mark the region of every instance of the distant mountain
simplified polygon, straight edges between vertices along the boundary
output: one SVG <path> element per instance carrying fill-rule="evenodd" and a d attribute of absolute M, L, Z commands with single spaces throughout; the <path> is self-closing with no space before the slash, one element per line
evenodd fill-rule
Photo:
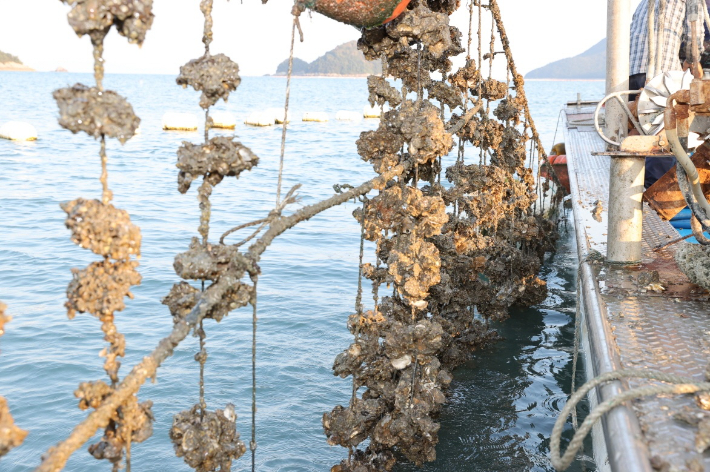
<path fill-rule="evenodd" d="M 0 51 L 0 71 L 8 70 L 21 71 L 32 71 L 35 70 L 23 64 L 19 58 L 11 54 Z"/>
<path fill-rule="evenodd" d="M 525 78 L 536 79 L 604 79 L 606 71 L 606 39 L 604 39 L 586 51 L 574 57 L 564 59 L 556 61 L 526 73 Z"/>
<path fill-rule="evenodd" d="M 363 76 L 381 73 L 381 63 L 379 60 L 375 61 L 367 61 L 357 47 L 357 41 L 351 41 L 340 45 L 310 63 L 298 58 L 294 58 L 292 71 L 293 75 L 307 76 Z M 275 75 L 280 76 L 286 75 L 288 71 L 288 59 L 278 65 Z"/>

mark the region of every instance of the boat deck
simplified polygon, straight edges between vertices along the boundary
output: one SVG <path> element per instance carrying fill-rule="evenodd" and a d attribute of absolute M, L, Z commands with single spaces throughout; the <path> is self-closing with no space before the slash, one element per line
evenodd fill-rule
<path fill-rule="evenodd" d="M 595 262 L 596 252 L 606 255 L 606 241 L 610 156 L 593 156 L 592 152 L 605 151 L 605 144 L 595 131 L 590 119 L 594 108 L 567 106 L 566 113 L 565 139 L 580 264 L 578 298 L 583 317 L 583 336 L 588 379 L 611 370 L 629 368 L 658 370 L 704 381 L 704 373 L 710 357 L 710 297 L 707 291 L 691 283 L 676 266 L 673 256 L 678 245 L 690 243 L 683 241 L 656 252 L 652 249 L 679 237 L 678 232 L 645 204 L 643 226 L 643 262 L 633 266 L 614 266 Z M 673 418 L 674 414 L 688 408 L 698 409 L 692 396 L 649 397 L 612 411 L 604 419 L 603 426 L 608 465 L 598 463 L 599 467 L 619 471 L 651 471 L 651 459 L 656 466 L 667 463 L 665 470 L 703 470 L 701 464 L 710 471 L 710 454 L 698 454 L 695 450 L 695 427 Z M 653 381 L 635 380 L 617 382 L 598 390 L 592 404 L 609 398 L 622 389 L 650 385 Z M 649 280 L 656 271 L 664 291 L 656 292 L 648 288 Z"/>

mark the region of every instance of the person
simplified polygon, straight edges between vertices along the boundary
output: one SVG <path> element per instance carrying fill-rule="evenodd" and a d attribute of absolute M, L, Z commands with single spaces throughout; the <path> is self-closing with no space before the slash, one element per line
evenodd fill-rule
<path fill-rule="evenodd" d="M 690 42 L 690 23 L 686 16 L 686 0 L 666 0 L 662 35 L 664 40 L 656 46 L 661 48 L 660 62 L 655 64 L 656 75 L 668 71 L 684 69 L 681 63 L 681 53 L 685 54 L 685 49 L 680 46 Z M 637 7 L 633 15 L 630 30 L 629 90 L 637 90 L 643 88 L 646 82 L 646 74 L 649 62 L 648 53 L 649 48 L 648 25 L 648 0 L 642 0 Z M 655 30 L 658 34 L 659 9 L 657 0 L 650 0 L 655 2 Z M 703 46 L 698 44 L 699 53 L 703 53 Z M 708 31 L 706 26 L 705 30 L 706 40 L 708 37 Z M 710 7 L 710 0 L 700 0 L 706 2 Z M 702 19 L 702 8 L 699 17 Z"/>
<path fill-rule="evenodd" d="M 681 64 L 681 53 L 687 53 L 684 45 L 690 43 L 690 22 L 686 15 L 686 0 L 666 0 L 663 18 L 662 31 L 662 38 L 655 38 L 657 48 L 660 48 L 660 56 L 656 50 L 656 56 L 659 60 L 655 65 L 655 74 L 676 70 L 684 70 L 690 65 L 685 62 Z M 648 11 L 650 1 L 655 2 L 655 32 L 659 34 L 658 22 L 659 18 L 659 5 L 657 0 L 642 0 L 637 7 L 633 15 L 630 30 L 629 90 L 638 90 L 643 88 L 646 83 L 649 60 Z M 649 187 L 675 165 L 676 161 L 674 157 L 646 158 L 645 188 Z M 638 95 L 629 95 L 629 101 L 636 101 Z M 702 45 L 698 44 L 699 54 L 703 51 Z M 700 20 L 704 17 L 700 7 Z M 700 0 L 709 3 L 710 0 Z"/>

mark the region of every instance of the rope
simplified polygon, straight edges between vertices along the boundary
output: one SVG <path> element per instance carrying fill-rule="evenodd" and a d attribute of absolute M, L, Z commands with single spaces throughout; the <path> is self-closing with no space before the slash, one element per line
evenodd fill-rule
<path fill-rule="evenodd" d="M 224 233 L 220 238 L 220 244 L 224 244 L 224 239 L 229 235 L 239 230 L 259 224 L 261 225 L 251 235 L 240 242 L 233 245 L 233 246 L 238 247 L 249 241 L 258 235 L 263 229 L 267 225 L 271 223 L 280 217 L 283 210 L 290 204 L 295 203 L 298 199 L 294 194 L 301 186 L 301 184 L 297 184 L 291 188 L 284 199 L 271 211 L 267 217 L 243 224 L 230 229 Z"/>
<path fill-rule="evenodd" d="M 581 323 L 581 312 L 579 303 L 577 303 L 575 317 L 575 319 L 573 349 L 572 372 L 570 395 L 575 393 L 576 376 L 579 348 L 579 342 Z M 572 411 L 572 424 L 575 431 L 577 431 L 578 427 L 577 411 L 576 408 Z M 580 271 L 578 270 L 577 282 L 576 284 L 577 294 L 580 294 Z"/>
<path fill-rule="evenodd" d="M 566 470 L 574 461 L 577 451 L 582 447 L 584 439 L 591 430 L 594 424 L 606 413 L 628 401 L 645 397 L 664 394 L 685 394 L 706 391 L 710 391 L 710 382 L 697 382 L 691 378 L 651 370 L 625 369 L 602 374 L 584 384 L 578 391 L 573 394 L 563 408 L 554 425 L 550 439 L 550 457 L 553 467 L 559 471 Z M 589 391 L 601 384 L 627 378 L 641 378 L 665 382 L 673 385 L 657 385 L 641 387 L 628 390 L 598 405 L 586 418 L 574 435 L 565 453 L 561 456 L 560 442 L 566 420 L 579 402 L 583 400 Z"/>
<path fill-rule="evenodd" d="M 363 217 L 361 225 L 361 232 L 359 250 L 359 256 L 358 279 L 358 286 L 355 305 L 355 309 L 358 314 L 361 314 L 363 309 L 362 302 L 363 287 L 362 286 L 362 274 L 363 262 L 364 250 L 365 228 L 364 222 L 365 220 L 364 213 L 366 201 L 363 204 Z"/>
<path fill-rule="evenodd" d="M 257 348 L 256 344 L 257 324 L 257 284 L 258 280 L 255 275 L 252 279 L 254 284 L 252 302 L 253 310 L 252 323 L 253 327 L 252 338 L 252 412 L 251 435 L 250 447 L 251 453 L 251 468 L 252 472 L 255 472 L 255 455 L 257 447 L 256 436 L 256 413 L 257 409 L 256 404 L 256 356 Z"/>
<path fill-rule="evenodd" d="M 297 25 L 300 33 L 300 23 L 296 14 L 297 9 L 294 6 L 294 18 L 292 26 L 290 49 L 289 61 L 286 90 L 281 142 L 280 155 L 278 178 L 276 200 L 277 207 L 280 202 L 283 170 L 287 129 L 290 94 L 290 85 L 292 76 L 295 38 L 295 34 Z M 303 41 L 302 35 L 300 40 Z"/>

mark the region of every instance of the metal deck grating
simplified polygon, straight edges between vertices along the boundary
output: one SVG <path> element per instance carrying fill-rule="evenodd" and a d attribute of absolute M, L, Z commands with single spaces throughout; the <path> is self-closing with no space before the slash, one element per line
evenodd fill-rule
<path fill-rule="evenodd" d="M 651 249 L 679 236 L 675 229 L 644 204 L 643 263 L 633 267 L 603 267 L 596 275 L 594 292 L 583 295 L 597 297 L 600 301 L 600 315 L 611 335 L 611 349 L 618 357 L 620 368 L 634 368 L 651 369 L 692 377 L 699 381 L 704 380 L 704 371 L 710 357 L 710 305 L 706 291 L 690 283 L 685 275 L 679 271 L 673 260 L 674 246 L 654 253 Z M 605 256 L 608 199 L 609 157 L 591 156 L 591 152 L 604 150 L 604 143 L 589 126 L 572 125 L 566 131 L 566 146 L 568 159 L 574 163 L 569 168 L 576 178 L 576 187 L 573 191 L 573 205 L 577 228 L 583 228 L 583 237 L 577 240 L 587 241 L 587 247 L 579 247 L 581 260 L 593 249 Z M 700 455 L 695 452 L 694 441 L 696 428 L 673 419 L 672 414 L 683 408 L 696 408 L 693 397 L 653 397 L 635 401 L 633 405 L 644 438 L 649 450 L 649 457 L 657 456 L 670 465 L 670 470 L 688 470 L 688 460 L 700 459 L 710 471 L 710 454 Z M 662 285 L 668 290 L 660 293 L 648 291 L 636 280 L 641 271 L 658 271 Z M 597 199 L 602 203 L 601 221 L 596 221 L 592 215 Z M 648 381 L 635 380 L 628 383 L 631 388 L 652 383 Z"/>

